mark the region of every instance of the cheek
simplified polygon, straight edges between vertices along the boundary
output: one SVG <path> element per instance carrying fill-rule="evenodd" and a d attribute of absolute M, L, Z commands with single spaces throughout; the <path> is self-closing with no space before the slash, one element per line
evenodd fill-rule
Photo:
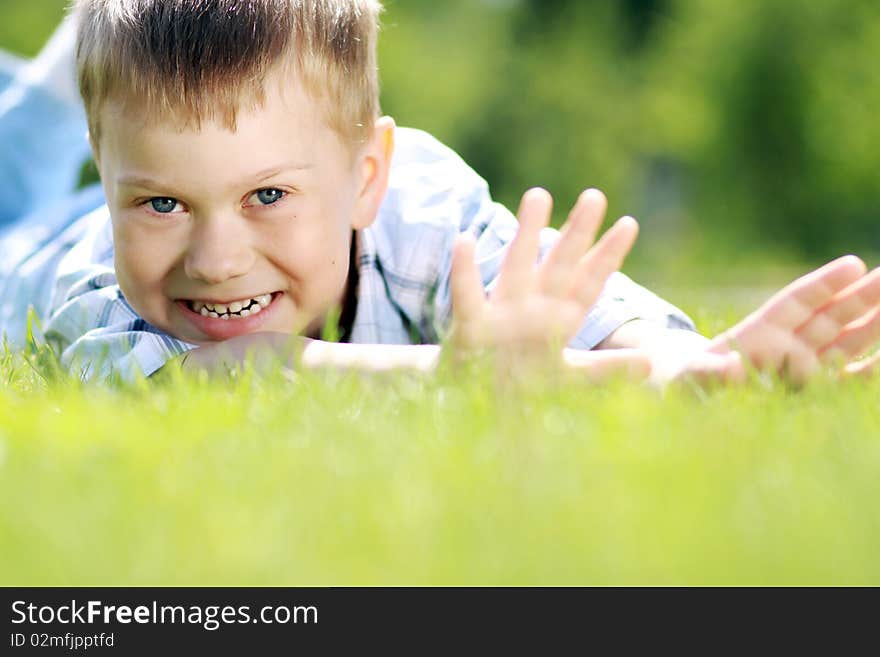
<path fill-rule="evenodd" d="M 169 252 L 167 248 L 162 248 L 163 243 L 167 244 L 168 240 L 162 239 L 143 231 L 125 227 L 114 228 L 115 266 L 120 285 L 127 297 L 147 293 L 151 293 L 161 289 L 161 284 L 170 269 Z"/>
<path fill-rule="evenodd" d="M 333 281 L 332 272 L 341 268 L 347 268 L 351 230 L 350 213 L 338 205 L 315 205 L 301 206 L 295 216 L 276 226 L 267 234 L 263 244 L 266 253 L 272 253 L 271 258 L 286 271 L 304 279 L 313 279 L 321 275 L 330 277 L 329 283 Z"/>
<path fill-rule="evenodd" d="M 347 233 L 322 235 L 313 239 L 278 241 L 273 245 L 271 260 L 290 277 L 302 281 L 308 281 L 310 285 L 325 287 L 337 285 L 339 276 L 344 276 L 349 260 L 349 239 Z"/>

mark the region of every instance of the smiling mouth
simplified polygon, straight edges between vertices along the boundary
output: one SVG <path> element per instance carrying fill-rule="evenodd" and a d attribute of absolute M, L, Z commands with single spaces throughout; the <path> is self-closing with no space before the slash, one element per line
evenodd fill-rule
<path fill-rule="evenodd" d="M 231 320 L 244 318 L 257 314 L 270 305 L 273 299 L 273 294 L 263 294 L 255 297 L 224 303 L 205 302 L 186 299 L 185 304 L 190 310 L 203 316 L 216 319 Z"/>

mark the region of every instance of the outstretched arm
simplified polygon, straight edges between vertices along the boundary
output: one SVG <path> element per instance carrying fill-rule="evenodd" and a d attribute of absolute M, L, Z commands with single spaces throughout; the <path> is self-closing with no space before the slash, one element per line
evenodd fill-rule
<path fill-rule="evenodd" d="M 327 368 L 373 372 L 396 370 L 409 370 L 423 372 L 433 371 L 438 363 L 440 347 L 435 345 L 396 345 L 333 343 L 277 332 L 260 332 L 240 336 L 224 341 L 196 348 L 179 358 L 185 371 L 206 371 L 212 374 L 221 374 L 246 362 L 250 362 L 257 370 L 273 371 L 279 364 L 291 367 L 303 367 L 311 369 Z"/>
<path fill-rule="evenodd" d="M 880 355 L 864 361 L 858 361 L 880 338 L 880 269 L 867 273 L 865 264 L 856 256 L 844 256 L 792 282 L 739 323 L 704 344 L 693 343 L 693 348 L 682 350 L 677 361 L 670 362 L 669 355 L 676 356 L 671 341 L 659 331 L 638 324 L 622 327 L 616 346 L 640 347 L 650 351 L 654 362 L 666 363 L 658 382 L 687 378 L 725 382 L 744 381 L 748 368 L 777 374 L 794 383 L 802 383 L 828 364 L 842 364 L 844 374 L 865 374 L 876 368 L 880 362 Z"/>

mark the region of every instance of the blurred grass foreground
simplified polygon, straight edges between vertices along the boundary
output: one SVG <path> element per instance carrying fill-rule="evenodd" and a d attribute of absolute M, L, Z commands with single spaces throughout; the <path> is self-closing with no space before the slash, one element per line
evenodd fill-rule
<path fill-rule="evenodd" d="M 248 373 L 223 381 L 177 378 L 119 389 L 57 381 L 48 385 L 28 366 L 8 360 L 0 368 L 0 583 L 7 585 L 315 585 L 880 584 L 880 477 L 880 412 L 876 409 L 877 383 L 820 381 L 799 393 L 771 383 L 705 394 L 682 389 L 662 395 L 629 382 L 593 387 L 577 381 L 539 379 L 522 388 L 502 385 L 484 370 L 432 377 L 276 374 L 261 378 Z"/>

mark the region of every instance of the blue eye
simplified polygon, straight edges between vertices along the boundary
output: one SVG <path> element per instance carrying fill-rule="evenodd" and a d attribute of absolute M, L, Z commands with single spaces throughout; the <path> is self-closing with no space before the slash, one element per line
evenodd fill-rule
<path fill-rule="evenodd" d="M 177 205 L 176 199 L 164 197 L 159 197 L 149 200 L 154 211 L 165 214 L 166 213 L 172 213 Z"/>
<path fill-rule="evenodd" d="M 260 203 L 264 205 L 270 205 L 275 203 L 282 198 L 286 194 L 282 190 L 271 188 L 267 188 L 256 192 L 255 194 Z"/>

